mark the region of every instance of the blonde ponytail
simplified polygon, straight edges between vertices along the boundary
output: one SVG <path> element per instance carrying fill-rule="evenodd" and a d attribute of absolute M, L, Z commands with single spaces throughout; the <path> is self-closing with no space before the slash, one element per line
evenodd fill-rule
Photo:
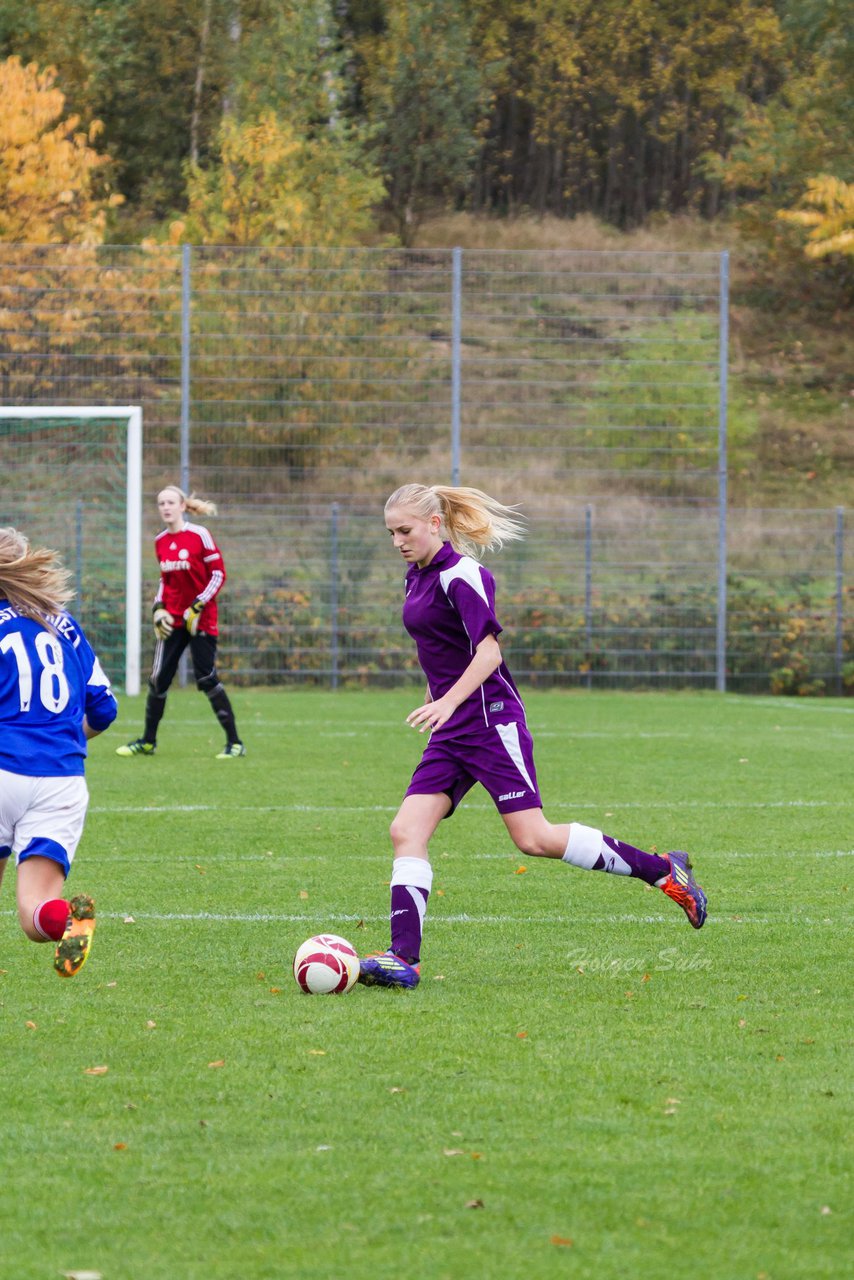
<path fill-rule="evenodd" d="M 393 507 L 403 507 L 424 519 L 436 514 L 441 517 L 445 535 L 457 552 L 480 558 L 484 550 L 498 549 L 506 542 L 520 540 L 525 534 L 524 518 L 519 515 L 516 507 L 502 504 L 479 489 L 466 487 L 435 485 L 429 487 L 417 484 L 410 484 L 401 487 L 390 496 L 385 505 L 386 512 Z"/>
<path fill-rule="evenodd" d="M 44 623 L 47 617 L 63 610 L 76 593 L 68 586 L 71 574 L 62 566 L 58 552 L 45 548 L 31 549 L 27 538 L 13 527 L 0 527 L 0 596 L 5 597 L 19 613 Z"/>

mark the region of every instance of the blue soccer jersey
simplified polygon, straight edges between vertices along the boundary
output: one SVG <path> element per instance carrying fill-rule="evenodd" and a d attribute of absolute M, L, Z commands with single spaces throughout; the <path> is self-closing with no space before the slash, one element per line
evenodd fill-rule
<path fill-rule="evenodd" d="M 431 700 L 437 700 L 448 691 L 468 667 L 479 643 L 489 635 L 498 636 L 502 630 L 495 613 L 495 580 L 492 574 L 475 559 L 455 551 L 446 541 L 430 563 L 423 568 L 410 564 L 405 577 L 404 626 L 415 642 L 419 661 L 427 679 Z M 432 739 L 455 738 L 470 732 L 501 724 L 525 722 L 524 705 L 504 661 L 471 696 L 459 706 L 444 725 L 433 731 Z"/>
<path fill-rule="evenodd" d="M 85 717 L 92 729 L 100 731 L 110 726 L 118 711 L 109 681 L 79 624 L 65 612 L 50 617 L 53 632 L 33 619 L 22 615 L 4 599 L 0 598 L 0 769 L 32 777 L 55 777 L 83 775 L 87 750 L 83 721 Z"/>

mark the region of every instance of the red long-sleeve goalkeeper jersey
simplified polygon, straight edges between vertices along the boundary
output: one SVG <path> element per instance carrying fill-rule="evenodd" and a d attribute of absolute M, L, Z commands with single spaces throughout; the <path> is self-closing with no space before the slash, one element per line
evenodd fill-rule
<path fill-rule="evenodd" d="M 221 554 L 207 528 L 193 523 L 186 523 L 178 533 L 172 533 L 166 528 L 155 538 L 155 549 L 160 571 L 160 581 L 154 602 L 161 603 L 170 612 L 176 625 L 183 625 L 183 613 L 197 597 L 206 603 L 197 629 L 213 636 L 218 635 L 218 625 L 216 597 L 226 579 L 225 565 Z"/>

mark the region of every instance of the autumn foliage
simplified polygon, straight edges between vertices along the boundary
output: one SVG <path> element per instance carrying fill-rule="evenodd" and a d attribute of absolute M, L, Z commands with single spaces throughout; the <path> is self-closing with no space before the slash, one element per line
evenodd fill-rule
<path fill-rule="evenodd" d="M 56 85 L 56 72 L 52 69 L 39 70 L 35 64 L 23 65 L 19 57 L 12 56 L 0 65 L 0 239 L 35 244 L 73 242 L 92 245 L 103 241 L 107 206 L 122 201 L 120 196 L 110 197 L 102 173 L 109 160 L 92 146 L 102 127 L 96 120 L 84 131 L 76 115 L 65 116 L 65 95 Z"/>

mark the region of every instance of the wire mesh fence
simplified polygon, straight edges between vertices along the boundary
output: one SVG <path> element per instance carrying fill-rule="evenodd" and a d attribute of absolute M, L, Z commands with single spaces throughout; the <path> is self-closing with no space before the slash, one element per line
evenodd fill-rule
<path fill-rule="evenodd" d="M 835 513 L 726 512 L 726 259 L 717 253 L 630 254 L 553 251 L 27 246 L 0 245 L 0 401 L 5 405 L 142 405 L 144 420 L 144 542 L 157 532 L 155 495 L 167 481 L 217 499 L 222 515 L 211 527 L 225 554 L 230 579 L 222 596 L 222 665 L 237 682 L 377 682 L 415 673 L 411 647 L 399 627 L 400 579 L 381 520 L 384 497 L 406 480 L 474 484 L 522 508 L 530 522 L 527 542 L 504 550 L 494 564 L 511 666 L 520 679 L 539 683 L 689 685 L 767 689 L 774 682 L 842 689 L 851 652 L 851 594 L 836 572 L 841 543 Z M 147 601 L 157 580 L 153 557 L 144 566 Z M 808 658 L 799 665 L 795 634 L 810 637 Z"/>

